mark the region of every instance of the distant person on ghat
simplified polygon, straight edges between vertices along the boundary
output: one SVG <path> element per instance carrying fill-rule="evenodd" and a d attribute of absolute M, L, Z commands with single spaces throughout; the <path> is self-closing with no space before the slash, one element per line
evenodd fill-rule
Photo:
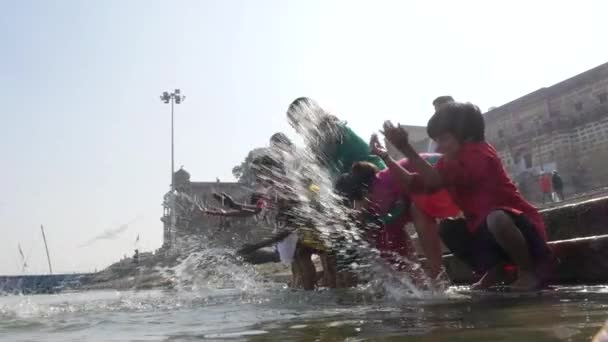
<path fill-rule="evenodd" d="M 563 201 L 565 198 L 563 188 L 564 186 L 563 181 L 557 170 L 554 170 L 552 176 L 552 184 L 554 192 L 557 194 L 558 198 L 559 201 Z"/>
<path fill-rule="evenodd" d="M 547 198 L 551 201 L 551 195 L 552 189 L 551 182 L 551 178 L 548 174 L 542 173 L 539 177 L 539 184 L 542 195 L 542 201 L 543 205 L 545 203 Z"/>

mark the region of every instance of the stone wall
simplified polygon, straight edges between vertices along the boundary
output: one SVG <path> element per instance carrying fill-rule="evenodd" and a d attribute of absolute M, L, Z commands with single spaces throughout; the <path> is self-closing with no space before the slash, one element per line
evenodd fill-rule
<path fill-rule="evenodd" d="M 505 165 L 514 179 L 520 179 L 525 172 L 537 175 L 542 170 L 547 171 L 558 170 L 565 182 L 567 193 L 579 192 L 608 184 L 608 171 L 603 162 L 608 154 L 608 62 L 548 88 L 542 88 L 502 106 L 494 108 L 485 114 L 487 139 L 496 147 Z M 538 199 L 540 190 L 536 184 L 528 196 L 532 199 Z"/>

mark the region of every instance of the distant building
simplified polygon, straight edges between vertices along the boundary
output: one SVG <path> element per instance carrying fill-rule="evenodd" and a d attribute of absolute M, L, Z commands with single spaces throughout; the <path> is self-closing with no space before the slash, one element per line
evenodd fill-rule
<path fill-rule="evenodd" d="M 176 221 L 174 225 L 171 221 L 172 211 L 169 199 L 171 194 L 167 193 L 163 204 L 164 210 L 161 220 L 163 223 L 163 247 L 168 248 L 172 246 L 174 242 L 182 236 L 186 236 L 199 233 L 208 233 L 208 230 L 221 230 L 230 225 L 239 226 L 243 224 L 255 224 L 247 219 L 232 218 L 228 220 L 218 217 L 196 215 L 197 208 L 185 208 L 178 203 L 176 206 Z M 251 196 L 252 190 L 240 183 L 234 182 L 219 182 L 215 181 L 209 182 L 191 182 L 189 173 L 185 169 L 180 169 L 174 175 L 176 190 L 192 198 L 202 207 L 206 208 L 210 207 L 221 208 L 223 205 L 213 198 L 211 194 L 225 192 L 234 198 L 237 202 L 248 202 Z M 193 216 L 197 216 L 196 221 L 189 221 Z M 246 231 L 242 236 L 247 237 Z M 226 229 L 227 232 L 232 229 Z"/>
<path fill-rule="evenodd" d="M 486 128 L 486 138 L 495 146 L 510 174 L 517 182 L 526 196 L 537 201 L 540 194 L 538 183 L 538 175 L 543 172 L 550 172 L 555 169 L 559 171 L 564 180 L 568 192 L 576 192 L 608 184 L 608 169 L 605 164 L 608 159 L 608 62 L 550 87 L 543 88 L 501 106 L 493 108 L 485 114 Z"/>
<path fill-rule="evenodd" d="M 540 201 L 539 174 L 558 170 L 565 182 L 565 191 L 571 193 L 585 191 L 597 187 L 608 185 L 608 99 L 608 62 L 552 86 L 540 89 L 501 106 L 491 108 L 485 113 L 486 137 L 496 148 L 507 170 L 527 198 L 536 201 Z M 419 152 L 433 152 L 434 147 L 426 135 L 426 128 L 421 126 L 406 126 L 415 149 Z M 387 144 L 388 152 L 397 159 L 403 156 L 393 147 Z"/>

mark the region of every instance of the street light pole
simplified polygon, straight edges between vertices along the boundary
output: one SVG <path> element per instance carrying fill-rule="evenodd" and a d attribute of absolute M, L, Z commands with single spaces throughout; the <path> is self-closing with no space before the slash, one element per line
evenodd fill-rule
<path fill-rule="evenodd" d="M 185 96 L 181 95 L 180 89 L 176 89 L 170 93 L 166 91 L 162 93 L 160 97 L 161 101 L 166 104 L 171 103 L 171 178 L 170 207 L 170 224 L 169 228 L 166 232 L 169 237 L 169 241 L 173 240 L 176 238 L 171 236 L 175 233 L 176 228 L 175 197 L 174 199 L 176 189 L 174 176 L 175 174 L 174 165 L 174 104 L 180 104 L 185 98 Z"/>
<path fill-rule="evenodd" d="M 166 104 L 171 103 L 171 179 L 171 191 L 175 191 L 174 172 L 175 174 L 174 165 L 174 108 L 174 104 L 179 104 L 185 100 L 185 96 L 181 95 L 180 89 L 176 89 L 170 93 L 166 91 L 160 96 L 161 101 L 162 101 Z"/>
<path fill-rule="evenodd" d="M 174 164 L 174 98 L 172 95 L 171 100 L 171 191 L 175 191 L 174 173 L 175 175 Z"/>

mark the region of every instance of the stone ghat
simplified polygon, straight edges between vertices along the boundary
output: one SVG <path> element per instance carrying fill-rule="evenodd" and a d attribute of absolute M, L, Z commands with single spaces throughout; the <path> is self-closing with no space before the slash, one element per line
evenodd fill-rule
<path fill-rule="evenodd" d="M 608 234 L 608 195 L 604 192 L 601 197 L 589 198 L 584 198 L 577 201 L 567 202 L 561 205 L 541 210 L 543 216 L 547 227 L 548 237 L 549 241 L 559 240 Z"/>

